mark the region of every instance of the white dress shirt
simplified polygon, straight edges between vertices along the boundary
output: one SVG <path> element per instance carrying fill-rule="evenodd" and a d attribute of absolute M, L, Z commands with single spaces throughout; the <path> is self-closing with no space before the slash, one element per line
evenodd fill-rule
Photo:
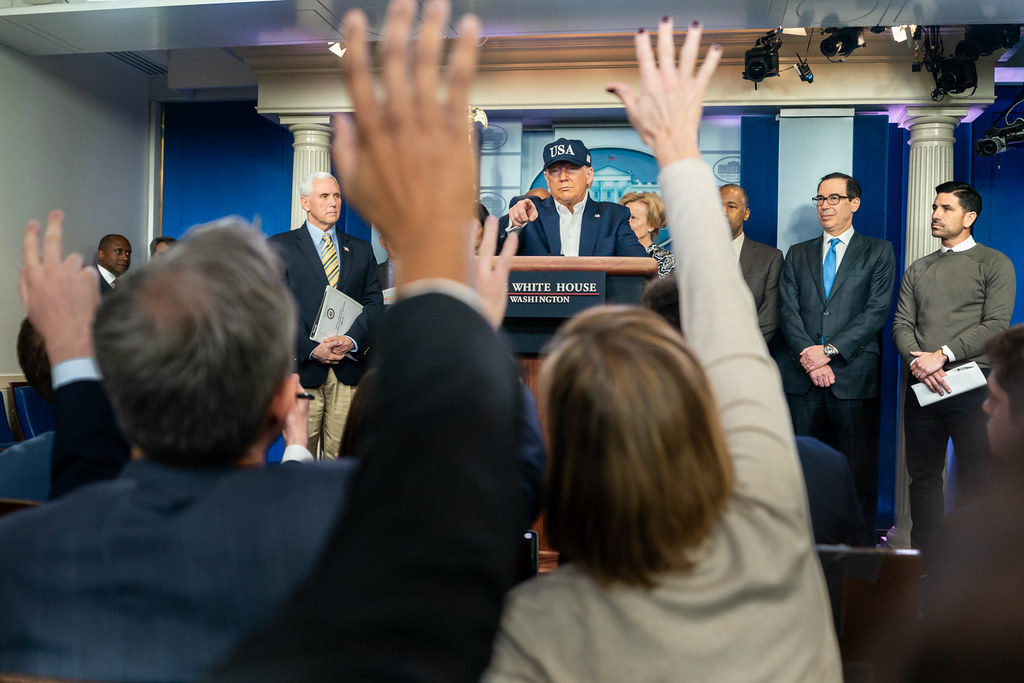
<path fill-rule="evenodd" d="M 734 253 L 737 259 L 739 259 L 745 239 L 745 235 L 742 231 L 738 236 L 731 241 L 731 246 Z"/>
<path fill-rule="evenodd" d="M 97 265 L 97 268 L 101 276 L 106 282 L 106 283 L 112 287 L 116 287 L 115 283 L 118 277 L 118 276 L 105 268 L 101 265 Z"/>
<path fill-rule="evenodd" d="M 559 202 L 555 201 L 555 206 L 559 216 L 560 227 L 561 254 L 568 257 L 579 257 L 579 247 L 580 243 L 583 209 L 587 200 L 585 196 L 582 201 L 574 205 L 572 212 Z"/>

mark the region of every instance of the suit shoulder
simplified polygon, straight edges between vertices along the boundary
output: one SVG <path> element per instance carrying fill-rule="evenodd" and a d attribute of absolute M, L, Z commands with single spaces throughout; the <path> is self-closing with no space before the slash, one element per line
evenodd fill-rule
<path fill-rule="evenodd" d="M 272 243 L 281 244 L 294 240 L 296 232 L 292 228 L 267 237 L 267 241 Z"/>
<path fill-rule="evenodd" d="M 780 258 L 784 255 L 781 250 L 769 244 L 763 243 L 744 237 L 744 243 L 749 242 L 752 248 L 762 251 L 770 256 L 776 256 Z"/>
<path fill-rule="evenodd" d="M 893 250 L 893 244 L 888 240 L 883 238 L 871 237 L 858 232 L 857 234 L 867 241 L 869 248 L 876 249 L 886 249 Z"/>

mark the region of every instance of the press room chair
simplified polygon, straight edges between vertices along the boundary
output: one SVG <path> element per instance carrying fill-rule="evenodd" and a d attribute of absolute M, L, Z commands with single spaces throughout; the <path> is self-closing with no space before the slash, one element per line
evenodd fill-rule
<path fill-rule="evenodd" d="M 7 418 L 7 412 L 3 393 L 0 393 L 0 411 L 2 411 L 2 419 L 0 419 L 0 449 L 6 448 L 14 444 L 16 441 Z"/>
<path fill-rule="evenodd" d="M 53 419 L 52 406 L 33 389 L 29 386 L 18 386 L 13 389 L 17 416 L 24 438 L 32 438 L 45 432 L 53 430 Z"/>

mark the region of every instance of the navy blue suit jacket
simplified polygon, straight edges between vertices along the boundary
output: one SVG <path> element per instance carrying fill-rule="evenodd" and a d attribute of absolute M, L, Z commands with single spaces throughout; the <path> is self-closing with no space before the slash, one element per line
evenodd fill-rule
<path fill-rule="evenodd" d="M 855 489 L 852 471 L 846 458 L 843 454 L 815 438 L 806 436 L 796 436 L 796 444 L 805 482 L 815 543 L 835 545 L 866 546 L 869 542 L 858 498 Z"/>
<path fill-rule="evenodd" d="M 885 240 L 866 237 L 855 231 L 837 271 L 829 297 L 825 297 L 822 270 L 822 236 L 792 246 L 785 259 L 780 280 L 780 310 L 779 323 L 786 342 L 776 354 L 786 393 L 805 394 L 813 384 L 800 365 L 800 352 L 809 346 L 831 342 L 842 354 L 829 363 L 837 379 L 830 389 L 840 399 L 874 398 L 878 393 L 878 360 L 880 352 L 878 337 L 890 310 L 895 277 L 895 263 L 893 245 Z"/>
<path fill-rule="evenodd" d="M 630 211 L 625 207 L 611 202 L 597 202 L 588 196 L 583 212 L 580 237 L 579 256 L 616 256 L 647 257 L 648 255 L 629 226 Z M 561 255 L 560 222 L 553 196 L 542 200 L 530 196 L 538 210 L 538 219 L 526 224 L 520 234 L 517 254 L 534 256 Z M 507 233 L 508 219 L 507 214 L 499 220 L 499 248 Z M 513 203 L 523 198 L 518 196 Z"/>
<path fill-rule="evenodd" d="M 264 624 L 311 572 L 345 503 L 353 466 L 339 462 L 242 469 L 232 468 L 182 469 L 143 460 L 128 464 L 117 478 L 80 487 L 53 503 L 0 518 L 0 670 L 69 679 L 110 680 L 191 680 L 201 677 L 226 656 L 243 635 Z M 71 391 L 77 400 L 107 404 L 100 383 L 82 380 L 56 389 L 56 403 Z M 112 452 L 94 451 L 91 459 L 116 465 L 124 453 L 116 446 Z M 95 427 L 118 437 L 112 415 Z"/>
<path fill-rule="evenodd" d="M 513 580 L 513 562 L 520 544 L 523 506 L 515 472 L 521 393 L 519 374 L 499 338 L 480 315 L 452 297 L 430 294 L 395 303 L 382 319 L 377 349 L 378 383 L 370 404 L 371 417 L 360 450 L 364 455 L 347 510 L 323 556 L 318 570 L 267 629 L 243 646 L 217 681 L 478 681 L 489 660 L 504 593 Z"/>
<path fill-rule="evenodd" d="M 366 358 L 374 320 L 383 311 L 383 301 L 377 273 L 377 264 L 371 245 L 365 241 L 337 231 L 340 274 L 337 288 L 363 305 L 364 309 L 347 333 L 358 345 L 358 352 L 333 366 L 326 365 L 310 358 L 310 354 L 318 344 L 308 338 L 317 315 L 328 282 L 320 257 L 304 223 L 300 228 L 269 237 L 268 241 L 279 253 L 284 263 L 286 282 L 298 306 L 298 323 L 295 347 L 295 357 L 302 386 L 319 387 L 325 382 L 329 366 L 333 368 L 340 383 L 352 386 L 357 385 L 366 369 Z"/>

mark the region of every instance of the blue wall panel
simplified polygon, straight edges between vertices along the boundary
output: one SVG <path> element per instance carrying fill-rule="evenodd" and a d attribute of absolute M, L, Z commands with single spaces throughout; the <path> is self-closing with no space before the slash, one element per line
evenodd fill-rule
<path fill-rule="evenodd" d="M 743 116 L 741 122 L 741 186 L 747 191 L 750 201 L 751 215 L 744 228 L 744 233 L 754 240 L 775 246 L 777 241 L 779 126 L 776 116 Z"/>
<path fill-rule="evenodd" d="M 978 241 L 1006 254 L 1015 265 L 1017 279 L 1017 299 L 1019 303 L 1024 283 L 1024 241 L 1021 237 L 1024 221 L 1021 198 L 1024 185 L 1024 147 L 1016 147 L 991 157 L 976 157 L 971 148 L 971 181 L 983 198 L 983 209 L 973 231 Z M 1017 87 L 997 87 L 997 101 L 972 123 L 972 146 L 1007 108 L 1019 91 Z M 1024 321 L 1024 306 L 1017 304 L 1012 321 L 1016 323 Z M 1023 106 L 1017 109 L 1016 116 L 1024 116 Z M 1006 124 L 1000 120 L 999 126 Z"/>
<path fill-rule="evenodd" d="M 893 214 L 893 204 L 889 196 L 902 197 L 903 176 L 901 163 L 890 163 L 890 154 L 894 148 L 888 117 L 883 115 L 859 115 L 854 117 L 853 156 L 853 175 L 862 187 L 862 203 L 854 217 L 855 229 L 865 235 L 891 241 L 897 255 L 902 254 L 902 216 Z M 894 479 L 897 443 L 896 436 L 898 409 L 898 356 L 891 337 L 891 328 L 898 288 L 899 269 L 897 272 L 890 313 L 880 335 L 881 356 L 880 361 L 880 391 L 878 405 L 879 463 L 878 476 L 878 512 L 877 525 L 881 528 L 890 527 L 894 508 Z M 902 155 L 898 154 L 897 159 L 902 160 Z"/>
<path fill-rule="evenodd" d="M 170 103 L 164 105 L 164 161 L 162 234 L 178 237 L 191 226 L 228 215 L 239 215 L 251 221 L 259 221 L 264 232 L 270 235 L 289 228 L 292 157 L 291 133 L 257 114 L 253 102 L 229 102 L 225 103 Z"/>

